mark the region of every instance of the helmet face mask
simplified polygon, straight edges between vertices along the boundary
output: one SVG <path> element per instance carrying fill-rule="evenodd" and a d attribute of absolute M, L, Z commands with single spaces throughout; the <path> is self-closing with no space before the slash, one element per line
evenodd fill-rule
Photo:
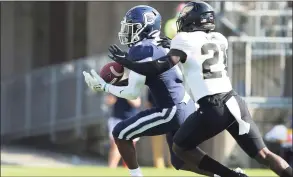
<path fill-rule="evenodd" d="M 203 13 L 200 17 L 200 22 L 203 23 L 203 26 L 207 26 L 211 25 L 210 26 L 212 25 L 214 27 L 210 27 L 213 28 L 212 31 L 215 27 L 214 20 L 214 12 L 205 12 L 207 13 Z"/>
<path fill-rule="evenodd" d="M 179 18 L 179 20 L 178 18 L 176 22 L 177 32 L 181 32 L 182 24 L 182 19 Z"/>
<path fill-rule="evenodd" d="M 122 20 L 124 21 L 121 21 L 121 28 L 119 34 L 118 32 L 118 37 L 120 42 L 122 45 L 126 45 L 138 42 L 140 39 L 139 35 L 143 30 L 144 29 L 141 23 L 127 23 L 126 20 Z"/>

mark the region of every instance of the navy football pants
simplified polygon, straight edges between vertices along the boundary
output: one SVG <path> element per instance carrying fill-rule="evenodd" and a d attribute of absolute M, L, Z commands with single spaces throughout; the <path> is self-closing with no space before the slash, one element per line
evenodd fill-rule
<path fill-rule="evenodd" d="M 167 140 L 169 147 L 171 155 L 171 161 L 173 165 L 176 169 L 180 169 L 184 162 L 177 158 L 171 149 L 172 149 L 173 137 L 175 133 L 188 116 L 192 114 L 196 110 L 194 102 L 190 99 L 187 104 L 183 102 L 177 105 L 170 108 L 153 108 L 143 111 L 132 117 L 122 121 L 115 126 L 112 133 L 113 137 L 124 140 L 132 140 L 138 137 L 149 136 L 154 136 L 158 135 L 167 134 Z"/>

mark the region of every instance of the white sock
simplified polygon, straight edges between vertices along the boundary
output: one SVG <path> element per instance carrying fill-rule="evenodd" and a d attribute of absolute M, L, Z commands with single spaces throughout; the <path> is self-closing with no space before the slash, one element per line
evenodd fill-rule
<path fill-rule="evenodd" d="M 141 171 L 139 167 L 136 169 L 129 169 L 130 171 L 130 175 L 134 177 L 142 177 L 143 176 Z"/>

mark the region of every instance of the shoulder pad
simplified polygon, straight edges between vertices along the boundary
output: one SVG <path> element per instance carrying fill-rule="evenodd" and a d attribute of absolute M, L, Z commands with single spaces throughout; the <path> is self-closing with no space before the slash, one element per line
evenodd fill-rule
<path fill-rule="evenodd" d="M 171 47 L 173 45 L 180 45 L 193 46 L 195 45 L 204 38 L 203 32 L 195 32 L 189 33 L 185 32 L 181 32 L 177 34 L 173 39 L 171 43 Z M 196 41 L 198 42 L 193 42 Z"/>
<path fill-rule="evenodd" d="M 213 32 L 213 36 L 218 40 L 225 44 L 226 46 L 227 48 L 228 46 L 228 41 L 226 37 L 222 34 L 218 32 Z"/>
<path fill-rule="evenodd" d="M 129 58 L 133 60 L 134 61 L 138 61 L 151 57 L 153 57 L 153 46 L 149 45 L 137 45 L 139 46 L 134 46 L 131 48 L 130 49 L 128 55 L 129 53 Z"/>
<path fill-rule="evenodd" d="M 172 41 L 176 41 L 174 42 L 179 41 L 186 40 L 188 38 L 186 33 L 184 32 L 179 32 L 179 34 L 178 32 L 172 40 Z"/>
<path fill-rule="evenodd" d="M 189 55 L 192 51 L 195 44 L 194 41 L 193 36 L 192 36 L 189 34 L 185 32 L 181 32 L 179 33 L 172 39 L 171 44 L 171 49 L 175 49 L 180 50 L 186 53 L 186 55 Z"/>
<path fill-rule="evenodd" d="M 179 33 L 178 32 L 172 40 L 171 43 L 171 49 L 175 46 L 185 44 L 187 43 L 186 36 L 186 34 L 182 32 Z"/>

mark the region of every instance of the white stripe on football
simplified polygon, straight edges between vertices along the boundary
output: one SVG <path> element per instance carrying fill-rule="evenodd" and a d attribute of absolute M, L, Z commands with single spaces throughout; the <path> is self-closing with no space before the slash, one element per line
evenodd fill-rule
<path fill-rule="evenodd" d="M 110 66 L 110 71 L 117 77 L 123 76 L 124 72 L 120 73 L 119 73 L 116 71 L 115 70 L 113 66 Z"/>

